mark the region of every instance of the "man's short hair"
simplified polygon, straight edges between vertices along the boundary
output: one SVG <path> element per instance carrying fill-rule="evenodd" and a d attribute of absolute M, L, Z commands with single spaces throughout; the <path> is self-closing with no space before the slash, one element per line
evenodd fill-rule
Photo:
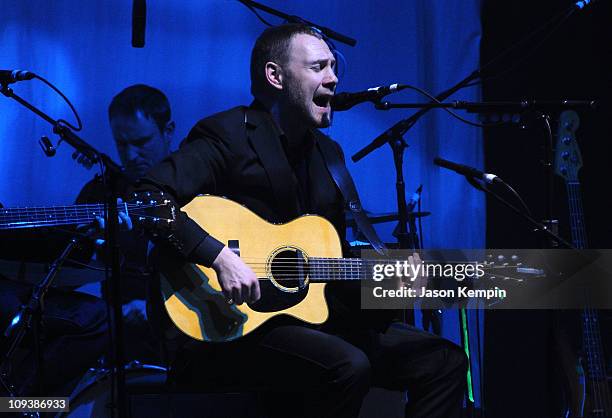
<path fill-rule="evenodd" d="M 162 133 L 171 117 L 171 111 L 168 99 L 164 93 L 157 89 L 143 84 L 138 84 L 126 88 L 114 97 L 111 102 L 108 110 L 109 120 L 116 116 L 123 116 L 127 117 L 134 116 L 137 111 L 142 111 L 147 118 L 152 118 Z"/>
<path fill-rule="evenodd" d="M 314 36 L 320 39 L 324 39 L 321 33 L 316 29 L 305 24 L 297 23 L 289 23 L 271 27 L 263 31 L 256 41 L 252 51 L 250 64 L 251 86 L 251 91 L 253 95 L 261 91 L 262 87 L 266 85 L 265 66 L 266 62 L 274 62 L 280 65 L 284 64 L 288 61 L 290 44 L 293 37 L 298 34 L 305 34 Z"/>

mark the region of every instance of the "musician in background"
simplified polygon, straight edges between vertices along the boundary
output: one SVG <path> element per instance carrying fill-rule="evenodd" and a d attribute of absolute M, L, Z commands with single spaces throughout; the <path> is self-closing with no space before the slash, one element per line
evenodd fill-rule
<path fill-rule="evenodd" d="M 244 205 L 269 222 L 284 223 L 306 213 L 321 215 L 333 223 L 344 242 L 344 202 L 326 164 L 327 156 L 343 159 L 341 147 L 317 129 L 331 125 L 331 102 L 338 80 L 335 73 L 335 58 L 319 31 L 305 25 L 287 24 L 265 30 L 255 43 L 251 58 L 251 90 L 256 100 L 249 106 L 237 107 L 206 118 L 197 123 L 176 153 L 151 170 L 138 187 L 143 190 L 163 190 L 182 207 L 201 192 L 226 196 Z M 313 327 L 276 318 L 238 341 L 188 348 L 178 355 L 171 376 L 184 384 L 234 382 L 290 393 L 275 398 L 277 405 L 273 413 L 285 417 L 357 417 L 364 397 L 372 385 L 409 391 L 410 402 L 405 413 L 411 417 L 460 417 L 467 364 L 463 350 L 450 342 L 410 327 L 393 327 L 393 332 L 382 333 L 389 324 L 360 309 L 359 287 L 343 287 L 337 282 L 326 287 L 331 317 L 323 326 Z M 234 252 L 199 227 L 181 211 L 175 230 L 165 245 L 185 260 L 214 268 L 229 303 L 253 302 L 261 298 L 257 276 Z"/>
<path fill-rule="evenodd" d="M 41 347 L 43 358 L 43 393 L 38 393 L 38 385 L 32 335 L 28 334 L 10 365 L 11 371 L 7 377 L 15 387 L 13 391 L 20 396 L 69 396 L 73 388 L 88 368 L 94 366 L 96 361 L 104 353 L 108 338 L 105 303 L 99 298 L 62 287 L 52 287 L 43 300 Z M 43 262 L 46 265 L 58 257 L 68 242 L 70 234 L 52 229 L 26 229 L 28 230 L 0 231 L 0 329 L 4 332 L 12 319 L 23 305 L 29 301 L 34 286 L 44 278 Z M 0 355 L 4 355 L 8 341 L 1 338 Z M 1 386 L 0 396 L 6 396 Z M 33 270 L 40 272 L 33 274 Z"/>
<path fill-rule="evenodd" d="M 165 94 L 156 88 L 141 84 L 128 86 L 113 98 L 108 109 L 109 122 L 122 167 L 123 178 L 119 185 L 119 194 L 123 195 L 131 183 L 144 175 L 153 166 L 169 155 L 176 123 L 171 120 L 171 110 L 169 102 Z M 147 318 L 145 306 L 147 282 L 152 272 L 147 260 L 148 240 L 134 231 L 120 231 L 120 245 L 123 259 L 122 263 L 121 286 L 123 309 L 125 321 L 126 359 L 150 363 L 160 363 L 160 348 L 157 340 L 153 337 Z M 103 201 L 105 190 L 101 176 L 98 175 L 83 187 L 76 200 L 77 203 L 94 203 Z"/>

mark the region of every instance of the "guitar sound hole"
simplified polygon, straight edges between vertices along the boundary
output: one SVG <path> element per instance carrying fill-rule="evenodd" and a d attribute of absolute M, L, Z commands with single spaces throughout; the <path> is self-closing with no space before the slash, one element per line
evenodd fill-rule
<path fill-rule="evenodd" d="M 273 258 L 271 264 L 271 271 L 276 287 L 285 288 L 292 291 L 296 291 L 305 288 L 307 284 L 308 270 L 308 263 L 305 257 L 301 251 L 294 249 L 277 252 Z"/>

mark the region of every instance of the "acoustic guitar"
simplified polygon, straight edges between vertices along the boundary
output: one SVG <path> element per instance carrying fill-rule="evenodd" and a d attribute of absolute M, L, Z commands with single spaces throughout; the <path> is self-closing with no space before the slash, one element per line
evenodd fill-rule
<path fill-rule="evenodd" d="M 288 315 L 310 324 L 322 324 L 328 317 L 329 313 L 324 294 L 324 287 L 329 280 L 357 280 L 372 279 L 373 264 L 380 264 L 380 260 L 342 258 L 342 248 L 340 239 L 333 225 L 324 218 L 314 215 L 305 215 L 285 224 L 270 224 L 245 207 L 226 198 L 207 195 L 198 197 L 182 208 L 187 215 L 209 233 L 238 254 L 259 278 L 261 297 L 256 303 L 236 305 L 227 302 L 214 269 L 181 261 L 178 257 L 167 253 L 160 254 L 157 258 L 157 269 L 160 274 L 160 287 L 163 304 L 171 320 L 177 328 L 187 335 L 195 339 L 208 342 L 224 342 L 234 340 L 248 334 L 270 319 L 279 315 Z M 502 266 L 506 270 L 518 271 L 514 266 Z M 396 260 L 384 260 L 387 264 Z"/>

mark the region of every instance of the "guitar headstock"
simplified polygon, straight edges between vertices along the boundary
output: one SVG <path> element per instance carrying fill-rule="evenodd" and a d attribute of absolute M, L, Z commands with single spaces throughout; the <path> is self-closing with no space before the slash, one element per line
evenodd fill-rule
<path fill-rule="evenodd" d="M 575 111 L 569 110 L 561 113 L 559 118 L 558 137 L 555 152 L 555 173 L 564 178 L 566 182 L 578 182 L 578 172 L 582 166 L 582 159 L 578 145 L 576 141 L 576 137 L 575 133 L 579 126 L 580 121 L 578 115 Z"/>
<path fill-rule="evenodd" d="M 487 257 L 483 264 L 487 279 L 491 280 L 512 281 L 516 283 L 521 283 L 527 280 L 547 277 L 544 270 L 524 263 L 519 255 L 513 254 L 509 255 L 501 254 L 487 254 Z"/>
<path fill-rule="evenodd" d="M 154 235 L 166 232 L 172 229 L 176 220 L 176 208 L 170 199 L 165 196 L 163 192 L 138 192 L 133 194 L 127 205 L 128 207 L 129 215 L 134 223 L 145 229 L 153 231 Z"/>

